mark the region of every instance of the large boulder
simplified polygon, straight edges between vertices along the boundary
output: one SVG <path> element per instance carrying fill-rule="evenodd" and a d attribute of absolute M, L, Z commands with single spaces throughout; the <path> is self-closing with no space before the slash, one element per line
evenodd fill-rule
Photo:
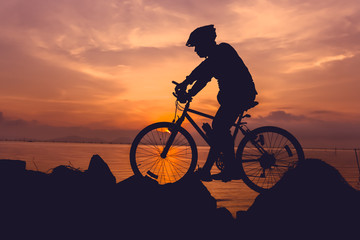
<path fill-rule="evenodd" d="M 295 238 L 318 239 L 334 238 L 336 236 L 342 239 L 351 239 L 352 235 L 358 234 L 360 210 L 360 192 L 350 186 L 336 169 L 323 161 L 316 159 L 307 159 L 298 164 L 294 169 L 288 171 L 283 177 L 272 189 L 259 195 L 252 206 L 245 212 L 240 213 L 237 219 L 240 232 L 247 237 L 252 236 L 253 239 L 260 239 L 271 236 L 278 239 L 291 239 Z"/>
<path fill-rule="evenodd" d="M 134 176 L 122 182 L 118 183 L 118 202 L 123 207 L 119 207 L 117 215 L 123 218 L 124 222 L 121 229 L 125 232 L 129 232 L 135 240 L 146 237 L 150 238 L 156 236 L 156 239 L 180 238 L 199 239 L 216 239 L 233 236 L 234 230 L 234 225 L 235 221 L 230 212 L 224 208 L 217 208 L 215 199 L 195 174 L 178 182 L 161 186 L 151 179 Z"/>
<path fill-rule="evenodd" d="M 156 231 L 153 233 L 162 239 L 169 234 L 171 235 L 175 233 L 184 236 L 190 232 L 194 233 L 207 232 L 206 226 L 214 217 L 216 210 L 216 201 L 199 179 L 191 177 L 179 182 L 162 186 L 148 178 L 133 176 L 119 183 L 118 184 L 118 204 L 123 205 L 118 208 L 118 215 L 123 218 L 124 224 L 123 223 L 124 231 L 131 231 L 137 238 L 146 237 L 145 233 Z M 140 225 L 143 231 L 135 231 Z"/>

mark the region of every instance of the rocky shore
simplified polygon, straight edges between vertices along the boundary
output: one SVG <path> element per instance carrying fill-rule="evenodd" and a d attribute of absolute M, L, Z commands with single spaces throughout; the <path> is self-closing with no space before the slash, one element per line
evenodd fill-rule
<path fill-rule="evenodd" d="M 215 199 L 198 178 L 194 175 L 180 182 L 161 186 L 149 179 L 140 179 L 134 176 L 117 183 L 109 168 L 100 156 L 94 155 L 90 161 L 88 170 L 82 171 L 66 166 L 58 166 L 49 173 L 27 170 L 25 162 L 14 160 L 0 160 L 0 180 L 1 236 L 10 236 L 2 239 L 81 239 L 265 239 L 324 239 L 337 237 L 341 239 L 355 239 L 359 236 L 360 216 L 360 192 L 352 188 L 342 177 L 336 169 L 320 160 L 309 158 L 287 173 L 272 189 L 259 195 L 252 206 L 246 211 L 239 211 L 235 219 L 226 208 L 218 208 Z"/>

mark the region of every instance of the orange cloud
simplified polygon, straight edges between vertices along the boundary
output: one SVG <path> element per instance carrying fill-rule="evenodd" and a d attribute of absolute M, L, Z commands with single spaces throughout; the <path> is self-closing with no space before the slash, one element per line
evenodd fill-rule
<path fill-rule="evenodd" d="M 358 80 L 360 59 L 358 50 L 360 7 L 357 0 L 312 1 L 308 0 L 270 1 L 260 0 L 239 2 L 234 0 L 216 1 L 114 1 L 68 1 L 21 0 L 17 1 L 1 1 L 0 6 L 0 49 L 2 53 L 0 60 L 0 111 L 13 118 L 20 118 L 26 121 L 36 120 L 41 123 L 59 126 L 85 126 L 95 128 L 140 128 L 153 121 L 164 120 L 172 116 L 174 99 L 171 93 L 173 89 L 172 80 L 182 81 L 201 60 L 193 53 L 193 49 L 183 46 L 189 33 L 198 26 L 213 23 L 217 29 L 219 42 L 226 41 L 234 46 L 252 73 L 259 93 L 258 98 L 260 105 L 251 111 L 255 119 L 281 110 L 293 115 L 303 115 L 324 120 L 335 117 L 329 113 L 335 111 L 340 122 L 352 122 L 360 117 L 360 98 L 357 90 L 360 84 Z M 192 107 L 214 114 L 218 106 L 215 99 L 217 91 L 215 79 L 195 98 Z"/>

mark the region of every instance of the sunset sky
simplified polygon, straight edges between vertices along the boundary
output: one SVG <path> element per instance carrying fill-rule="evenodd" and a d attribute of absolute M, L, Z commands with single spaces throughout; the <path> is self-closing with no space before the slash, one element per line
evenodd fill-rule
<path fill-rule="evenodd" d="M 105 0 L 46 0 L 0 0 L 0 11 L 0 138 L 23 138 L 47 139 L 70 135 L 80 135 L 103 138 L 113 138 L 113 134 L 131 134 L 151 123 L 158 121 L 171 121 L 174 114 L 173 80 L 180 82 L 202 61 L 185 43 L 191 31 L 202 25 L 214 24 L 217 31 L 217 42 L 229 42 L 237 51 L 251 72 L 259 94 L 257 100 L 261 103 L 249 112 L 252 116 L 248 126 L 274 125 L 287 129 L 295 135 L 305 147 L 335 147 L 360 148 L 360 0 L 244 0 L 184 0 L 180 1 L 166 0 Z M 219 105 L 216 101 L 217 83 L 215 79 L 195 98 L 191 107 L 214 114 Z"/>

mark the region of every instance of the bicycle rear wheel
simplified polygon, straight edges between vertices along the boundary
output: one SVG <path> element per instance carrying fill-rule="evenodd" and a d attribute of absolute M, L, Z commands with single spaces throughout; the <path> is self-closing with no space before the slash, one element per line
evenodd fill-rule
<path fill-rule="evenodd" d="M 250 188 L 258 192 L 262 192 L 269 189 L 277 183 L 288 169 L 294 167 L 298 161 L 304 160 L 304 153 L 300 144 L 294 136 L 285 130 L 277 127 L 266 126 L 255 129 L 245 136 L 240 143 L 237 151 L 236 158 L 241 163 L 242 179 Z M 259 146 L 262 150 L 258 150 Z"/>
<path fill-rule="evenodd" d="M 161 185 L 169 183 L 173 183 L 178 181 L 194 171 L 197 163 L 197 150 L 195 142 L 189 133 L 184 128 L 180 127 L 165 159 L 160 156 L 174 128 L 175 124 L 167 122 L 160 122 L 150 125 L 145 128 L 137 135 L 132 144 L 130 152 L 130 161 L 132 169 L 135 175 L 144 177 L 146 176 L 155 180 Z"/>

